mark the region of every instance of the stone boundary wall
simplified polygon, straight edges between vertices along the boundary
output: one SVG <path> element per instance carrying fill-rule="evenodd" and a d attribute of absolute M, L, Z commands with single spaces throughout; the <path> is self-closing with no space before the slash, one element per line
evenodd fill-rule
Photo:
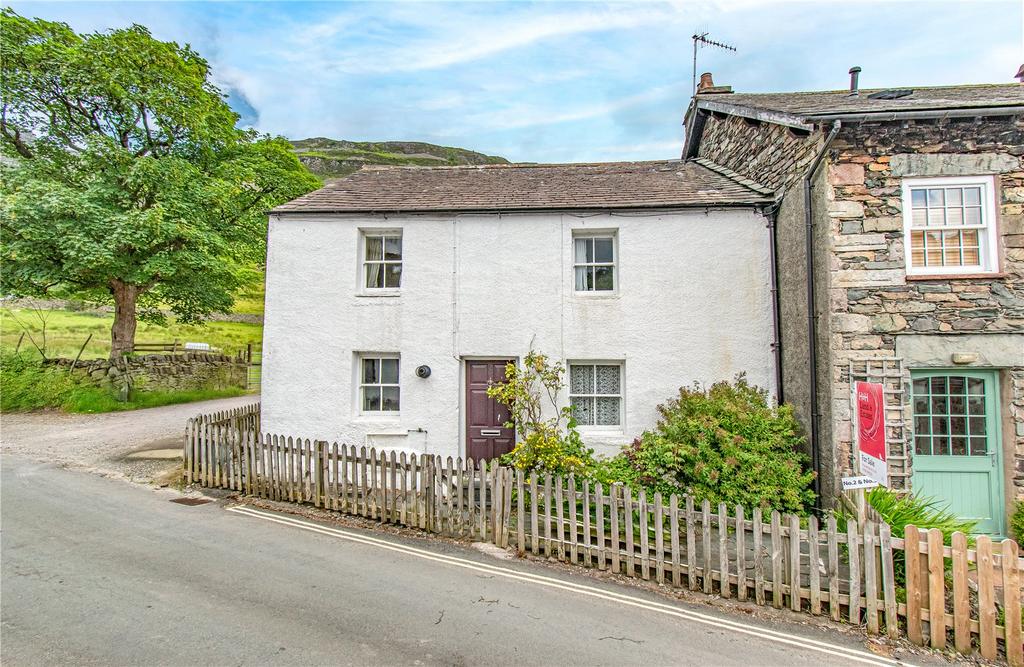
<path fill-rule="evenodd" d="M 131 356 L 115 361 L 104 359 L 79 360 L 73 372 L 81 383 L 118 390 L 155 391 L 180 391 L 206 389 L 246 388 L 247 364 L 235 357 L 215 353 L 189 352 L 177 354 L 151 354 Z M 46 361 L 47 365 L 70 370 L 74 363 L 72 359 L 60 358 Z"/>

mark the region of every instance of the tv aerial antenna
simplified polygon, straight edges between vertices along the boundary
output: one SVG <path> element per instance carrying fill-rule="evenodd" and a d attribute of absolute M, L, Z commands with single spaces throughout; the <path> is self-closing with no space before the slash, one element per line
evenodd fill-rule
<path fill-rule="evenodd" d="M 735 46 L 712 40 L 708 38 L 708 31 L 696 33 L 692 35 L 693 45 L 693 72 L 692 76 L 693 90 L 693 94 L 696 94 L 697 86 L 697 54 L 698 46 L 711 46 L 734 52 L 738 51 Z"/>

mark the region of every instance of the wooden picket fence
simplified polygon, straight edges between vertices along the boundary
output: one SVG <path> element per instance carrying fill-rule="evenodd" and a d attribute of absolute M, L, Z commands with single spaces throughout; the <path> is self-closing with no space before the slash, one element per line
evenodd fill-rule
<path fill-rule="evenodd" d="M 951 546 L 944 546 L 939 531 L 924 533 L 908 526 L 904 539 L 893 536 L 888 524 L 871 521 L 851 522 L 842 530 L 833 515 L 826 520 L 702 502 L 686 496 L 650 496 L 616 483 L 607 488 L 584 478 L 532 475 L 491 462 L 390 451 L 259 433 L 257 405 L 189 421 L 184 446 L 186 481 L 274 500 L 297 502 L 446 535 L 484 541 L 530 553 L 688 589 L 865 625 L 868 633 L 908 638 L 918 644 L 970 653 L 976 649 L 988 660 L 1002 656 L 1013 666 L 1024 666 L 1021 642 L 1021 575 L 1024 563 L 1011 539 L 995 545 L 984 535 L 969 549 L 967 536 L 955 533 Z"/>

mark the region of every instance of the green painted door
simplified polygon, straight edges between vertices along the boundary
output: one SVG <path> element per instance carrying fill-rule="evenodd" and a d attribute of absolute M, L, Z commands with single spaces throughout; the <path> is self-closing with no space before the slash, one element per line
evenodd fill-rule
<path fill-rule="evenodd" d="M 996 372 L 962 371 L 913 371 L 914 450 L 912 488 L 917 495 L 942 500 L 957 516 L 977 521 L 975 532 L 994 535 L 1004 534 L 1001 451 L 999 431 L 999 400 Z"/>

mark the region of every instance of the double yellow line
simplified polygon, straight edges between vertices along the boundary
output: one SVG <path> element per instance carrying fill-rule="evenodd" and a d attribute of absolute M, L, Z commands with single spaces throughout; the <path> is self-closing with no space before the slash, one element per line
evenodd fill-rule
<path fill-rule="evenodd" d="M 902 664 L 867 652 L 759 627 L 747 625 L 721 617 L 713 616 L 608 590 L 448 555 L 441 554 L 365 535 L 361 533 L 329 527 L 290 516 L 265 511 L 243 505 L 227 508 L 232 512 L 340 539 L 401 553 L 423 559 L 504 578 L 517 580 L 605 600 L 627 606 L 676 617 L 688 621 L 708 625 L 720 630 L 725 630 L 828 655 L 853 663 L 883 666 L 892 666 Z"/>

